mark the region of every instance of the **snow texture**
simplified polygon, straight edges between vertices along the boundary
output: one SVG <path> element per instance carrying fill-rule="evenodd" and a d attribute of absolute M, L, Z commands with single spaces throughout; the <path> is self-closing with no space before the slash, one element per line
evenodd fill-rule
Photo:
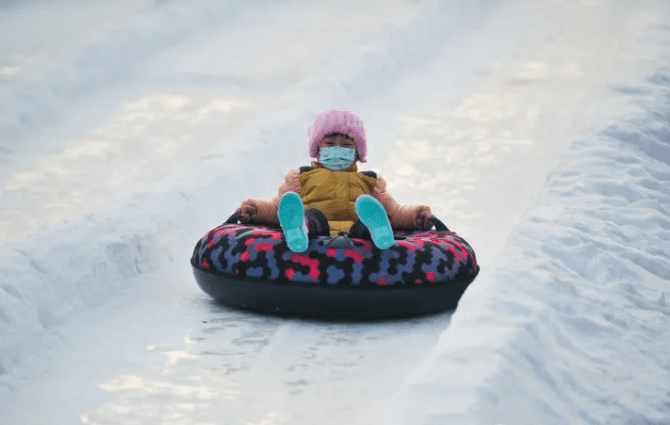
<path fill-rule="evenodd" d="M 303 2 L 168 0 L 89 2 L 81 0 L 0 1 L 0 416 L 2 424 L 214 424 L 269 425 L 302 424 L 588 424 L 665 425 L 670 423 L 670 24 L 670 5 L 665 0 L 483 1 L 392 0 Z M 398 201 L 430 204 L 435 214 L 474 246 L 482 271 L 455 311 L 407 320 L 376 322 L 325 322 L 259 315 L 218 306 L 197 288 L 187 261 L 194 244 L 206 231 L 221 223 L 246 197 L 273 196 L 287 169 L 308 164 L 307 130 L 317 112 L 330 107 L 349 107 L 364 119 L 368 142 L 368 168 L 383 174 Z"/>

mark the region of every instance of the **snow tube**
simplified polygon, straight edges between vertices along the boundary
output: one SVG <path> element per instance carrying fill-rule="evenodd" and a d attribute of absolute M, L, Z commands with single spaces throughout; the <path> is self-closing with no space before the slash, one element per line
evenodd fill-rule
<path fill-rule="evenodd" d="M 245 308 L 261 312 L 319 318 L 355 318 L 366 319 L 403 317 L 426 314 L 455 308 L 460 297 L 479 272 L 474 251 L 466 241 L 451 231 L 439 220 L 435 219 L 435 230 L 409 231 L 395 231 L 395 243 L 389 249 L 379 250 L 370 241 L 350 238 L 345 234 L 310 239 L 308 250 L 303 253 L 295 253 L 288 249 L 281 229 L 262 225 L 238 224 L 239 213 L 235 213 L 223 224 L 211 230 L 196 243 L 191 260 L 196 281 L 204 292 L 225 305 Z"/>

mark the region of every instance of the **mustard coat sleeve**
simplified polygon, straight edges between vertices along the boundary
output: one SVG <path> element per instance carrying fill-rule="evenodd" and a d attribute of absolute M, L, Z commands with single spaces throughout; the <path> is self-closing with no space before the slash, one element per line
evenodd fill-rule
<path fill-rule="evenodd" d="M 373 190 L 372 194 L 384 207 L 389 216 L 390 225 L 394 228 L 406 229 L 419 228 L 415 222 L 415 218 L 418 213 L 426 211 L 432 213 L 430 207 L 425 205 L 403 205 L 398 203 L 386 190 L 386 181 L 379 175 L 377 175 L 377 182 Z"/>
<path fill-rule="evenodd" d="M 291 169 L 287 173 L 283 182 L 279 187 L 276 195 L 269 199 L 247 199 L 243 201 L 238 210 L 245 206 L 254 206 L 257 210 L 257 221 L 262 223 L 275 224 L 279 223 L 277 214 L 280 198 L 287 192 L 291 191 L 301 194 L 301 186 L 299 178 L 300 173 L 299 169 Z"/>

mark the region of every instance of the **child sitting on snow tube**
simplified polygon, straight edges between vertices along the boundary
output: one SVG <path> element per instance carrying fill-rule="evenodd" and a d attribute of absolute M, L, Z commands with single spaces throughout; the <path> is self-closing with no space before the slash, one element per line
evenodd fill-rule
<path fill-rule="evenodd" d="M 348 232 L 350 238 L 369 239 L 380 249 L 387 249 L 395 242 L 392 228 L 409 229 L 413 228 L 428 230 L 433 226 L 431 209 L 424 205 L 407 206 L 399 204 L 386 190 L 386 181 L 374 172 L 358 172 L 356 162 L 366 162 L 366 138 L 362 121 L 356 113 L 342 109 L 331 109 L 317 115 L 310 129 L 309 140 L 309 155 L 318 160 L 309 166 L 290 170 L 278 190 L 277 195 L 270 199 L 246 199 L 238 209 L 241 223 L 281 224 L 289 249 L 295 252 L 304 252 L 308 247 L 310 238 L 335 235 L 341 232 Z"/>

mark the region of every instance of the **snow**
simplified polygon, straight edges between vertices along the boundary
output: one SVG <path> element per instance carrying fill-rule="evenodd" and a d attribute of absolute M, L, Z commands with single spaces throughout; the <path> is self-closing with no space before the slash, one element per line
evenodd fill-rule
<path fill-rule="evenodd" d="M 372 424 L 666 424 L 670 422 L 670 43 L 670 6 L 664 1 L 599 0 L 534 2 L 521 0 L 458 2 L 431 1 L 243 2 L 202 0 L 87 2 L 79 0 L 0 2 L 0 418 L 11 424 Z M 187 259 L 199 236 L 224 220 L 245 197 L 272 196 L 287 169 L 307 164 L 306 131 L 316 113 L 330 107 L 349 107 L 364 117 L 369 141 L 368 168 L 384 175 L 394 196 L 405 203 L 423 202 L 475 248 L 482 271 L 454 311 L 428 317 L 382 322 L 325 322 L 259 315 L 217 306 L 196 287 Z"/>

